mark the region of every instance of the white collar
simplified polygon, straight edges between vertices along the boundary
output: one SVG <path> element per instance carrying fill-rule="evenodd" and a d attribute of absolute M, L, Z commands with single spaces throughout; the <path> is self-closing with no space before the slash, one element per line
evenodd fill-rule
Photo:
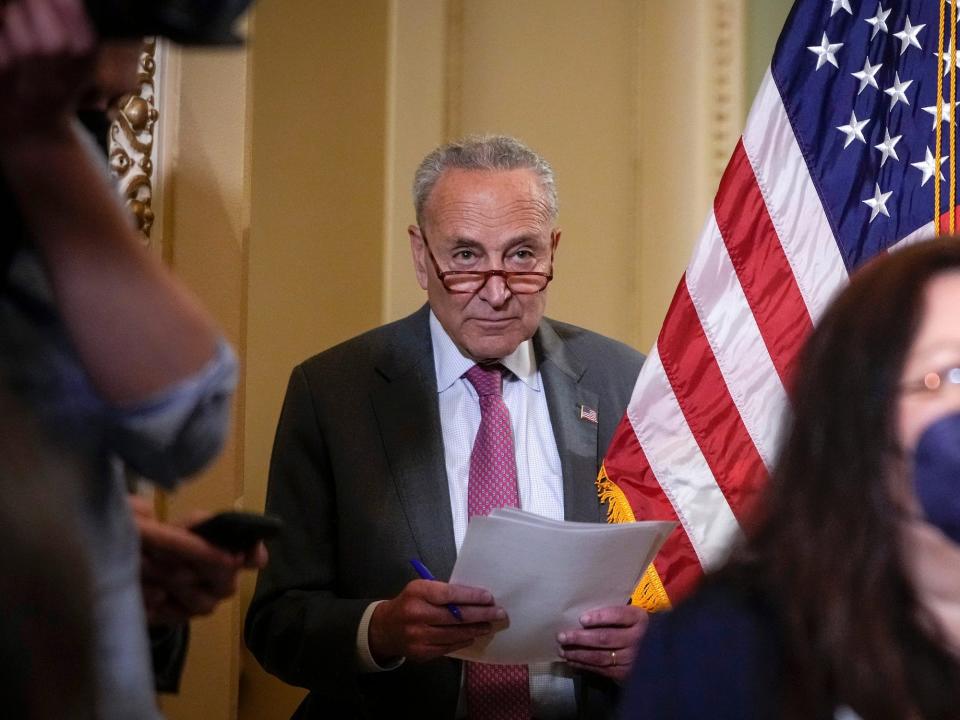
<path fill-rule="evenodd" d="M 439 393 L 447 389 L 463 376 L 476 362 L 464 355 L 450 337 L 431 309 L 429 316 L 429 322 L 437 381 L 437 389 Z M 532 390 L 540 392 L 540 382 L 532 340 L 528 339 L 520 344 L 510 355 L 500 359 L 500 363 Z"/>

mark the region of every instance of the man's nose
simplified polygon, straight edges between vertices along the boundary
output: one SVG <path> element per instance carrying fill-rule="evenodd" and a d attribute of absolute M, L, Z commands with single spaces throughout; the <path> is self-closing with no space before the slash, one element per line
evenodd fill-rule
<path fill-rule="evenodd" d="M 478 293 L 483 300 L 493 307 L 500 307 L 506 303 L 512 295 L 505 278 L 501 275 L 491 275 Z"/>

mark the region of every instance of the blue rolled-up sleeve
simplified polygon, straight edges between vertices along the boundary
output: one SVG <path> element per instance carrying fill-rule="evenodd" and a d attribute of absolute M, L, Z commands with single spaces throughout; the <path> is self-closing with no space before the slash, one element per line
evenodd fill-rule
<path fill-rule="evenodd" d="M 237 359 L 226 340 L 220 339 L 214 357 L 198 372 L 142 402 L 130 406 L 108 409 L 108 442 L 111 451 L 123 459 L 137 474 L 167 489 L 172 488 L 183 478 L 199 471 L 219 453 L 224 444 L 229 424 L 231 403 L 237 380 Z"/>

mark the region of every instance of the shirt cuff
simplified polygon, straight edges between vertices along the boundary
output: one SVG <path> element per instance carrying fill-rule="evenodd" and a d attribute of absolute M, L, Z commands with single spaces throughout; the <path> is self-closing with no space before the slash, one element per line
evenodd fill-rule
<path fill-rule="evenodd" d="M 231 397 L 236 383 L 237 369 L 236 355 L 222 337 L 217 343 L 215 356 L 197 373 L 178 382 L 140 403 L 109 410 L 111 436 L 108 440 L 110 448 L 138 474 L 169 490 L 182 478 L 194 474 L 218 454 L 224 442 L 229 424 Z"/>
<path fill-rule="evenodd" d="M 403 657 L 387 665 L 379 665 L 373 657 L 369 647 L 369 625 L 375 608 L 384 601 L 380 600 L 368 605 L 361 618 L 357 633 L 357 653 L 361 670 L 372 673 L 390 671 L 399 667 L 406 661 Z"/>

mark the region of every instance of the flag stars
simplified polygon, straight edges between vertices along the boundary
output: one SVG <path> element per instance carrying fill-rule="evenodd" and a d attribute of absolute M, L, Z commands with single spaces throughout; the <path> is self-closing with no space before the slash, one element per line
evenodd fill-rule
<path fill-rule="evenodd" d="M 928 146 L 925 150 L 926 153 L 924 161 L 912 163 L 911 166 L 921 171 L 923 175 L 921 187 L 925 186 L 936 170 L 937 163 Z M 943 155 L 938 162 L 940 166 L 949 159 L 949 155 Z M 941 170 L 939 174 L 941 180 L 945 179 Z"/>
<path fill-rule="evenodd" d="M 875 184 L 875 191 L 874 196 L 861 201 L 871 209 L 871 214 L 869 222 L 872 223 L 879 214 L 890 217 L 889 211 L 887 209 L 886 202 L 892 194 L 892 191 L 882 192 L 878 184 Z"/>
<path fill-rule="evenodd" d="M 918 49 L 922 49 L 918 39 L 918 33 L 925 27 L 925 23 L 916 26 L 912 25 L 908 14 L 906 18 L 904 29 L 899 32 L 894 33 L 894 37 L 901 41 L 901 46 L 900 55 L 904 54 L 908 48 L 912 46 Z"/>
<path fill-rule="evenodd" d="M 833 17 L 840 9 L 845 10 L 849 14 L 853 14 L 850 4 L 850 0 L 826 0 L 832 4 L 830 16 Z"/>
<path fill-rule="evenodd" d="M 883 91 L 892 98 L 890 109 L 891 110 L 896 106 L 898 102 L 902 102 L 909 107 L 910 104 L 906 96 L 906 91 L 913 82 L 913 80 L 909 80 L 905 82 L 901 82 L 898 72 L 896 72 L 894 85 Z"/>
<path fill-rule="evenodd" d="M 861 82 L 858 92 L 858 96 L 868 85 L 879 89 L 875 76 L 882 66 L 882 62 L 872 66 L 869 59 L 866 57 L 863 70 L 856 72 L 850 74 Z"/>
<path fill-rule="evenodd" d="M 849 124 L 835 128 L 846 135 L 846 139 L 843 148 L 847 148 L 855 139 L 867 144 L 863 134 L 863 130 L 870 121 L 870 117 L 859 122 L 854 112 L 851 112 L 851 116 Z"/>
<path fill-rule="evenodd" d="M 939 121 L 950 123 L 953 121 L 953 114 L 950 102 L 943 101 L 939 116 Z M 936 129 L 938 120 L 937 117 L 937 105 L 922 108 L 923 111 L 929 113 L 933 118 L 933 129 Z M 959 100 L 956 104 L 960 104 Z"/>
<path fill-rule="evenodd" d="M 895 149 L 896 144 L 902 139 L 902 134 L 892 138 L 889 133 L 889 129 L 885 129 L 885 135 L 883 143 L 873 146 L 882 152 L 881 167 L 883 167 L 887 159 L 891 157 L 895 160 L 900 161 Z"/>
<path fill-rule="evenodd" d="M 829 63 L 835 67 L 838 67 L 836 54 L 842 47 L 844 43 L 830 43 L 825 32 L 824 31 L 820 46 L 808 46 L 807 49 L 817 55 L 817 63 L 816 70 L 819 70 L 824 64 Z"/>
<path fill-rule="evenodd" d="M 893 10 L 885 10 L 880 2 L 875 16 L 871 18 L 866 18 L 865 21 L 873 27 L 871 36 L 871 40 L 881 31 L 889 33 L 888 28 L 886 24 L 886 20 Z"/>

